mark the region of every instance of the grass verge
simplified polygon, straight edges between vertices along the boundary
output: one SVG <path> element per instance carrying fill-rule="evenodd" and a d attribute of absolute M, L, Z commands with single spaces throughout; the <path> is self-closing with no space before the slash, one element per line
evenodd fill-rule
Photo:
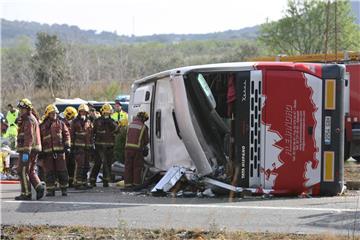
<path fill-rule="evenodd" d="M 349 236 L 339 236 L 327 234 L 314 235 L 306 234 L 296 234 L 274 233 L 265 232 L 263 233 L 252 233 L 239 231 L 235 232 L 231 232 L 219 230 L 213 231 L 191 230 L 176 230 L 172 229 L 168 230 L 161 229 L 159 230 L 139 229 L 109 228 L 96 228 L 80 226 L 69 226 L 65 227 L 47 226 L 7 226 L 1 225 L 1 239 L 24 239 L 35 240 L 56 239 L 81 240 L 94 239 L 98 240 L 111 239 L 156 239 L 173 240 L 194 239 L 198 240 L 213 239 L 218 239 L 261 240 L 265 239 L 272 240 L 342 240 L 349 239 Z M 351 236 L 351 239 L 360 239 L 360 236 Z"/>

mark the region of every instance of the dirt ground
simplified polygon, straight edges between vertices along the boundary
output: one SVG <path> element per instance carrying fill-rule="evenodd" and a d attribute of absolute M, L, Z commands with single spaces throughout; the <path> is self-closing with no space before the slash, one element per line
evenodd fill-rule
<path fill-rule="evenodd" d="M 360 239 L 360 236 L 353 236 L 319 235 L 290 234 L 274 233 L 256 233 L 240 232 L 210 231 L 207 232 L 199 230 L 190 231 L 182 230 L 131 230 L 120 227 L 116 229 L 94 228 L 83 227 L 79 226 L 63 227 L 37 226 L 1 226 L 1 239 L 5 240 L 10 239 L 49 240 L 57 239 L 76 240 L 81 240 L 94 239 L 98 240 L 113 239 L 153 239 L 176 240 L 193 239 L 197 240 L 214 239 L 218 239 L 261 240 L 263 239 L 274 240 L 331 240 Z"/>

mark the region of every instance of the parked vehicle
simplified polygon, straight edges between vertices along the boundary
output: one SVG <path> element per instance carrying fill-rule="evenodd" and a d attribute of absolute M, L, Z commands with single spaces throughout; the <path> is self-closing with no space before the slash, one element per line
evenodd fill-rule
<path fill-rule="evenodd" d="M 71 106 L 76 108 L 76 109 L 83 103 L 88 104 L 95 108 L 99 112 L 104 103 L 109 103 L 113 106 L 115 105 L 114 101 L 108 101 L 104 102 L 96 101 L 87 101 L 79 98 L 71 99 L 64 99 L 56 98 L 55 102 L 52 104 L 56 105 L 60 112 L 64 111 L 67 106 Z M 125 101 L 121 103 L 125 112 L 127 112 L 128 106 L 128 102 Z"/>
<path fill-rule="evenodd" d="M 343 170 L 344 138 L 344 114 L 345 67 L 334 64 L 321 64 L 262 62 L 244 62 L 184 67 L 166 71 L 135 81 L 132 88 L 129 106 L 129 116 L 131 120 L 140 111 L 146 111 L 151 115 L 148 121 L 150 140 L 150 154 L 146 158 L 147 172 L 168 172 L 168 178 L 160 180 L 163 186 L 182 175 L 187 174 L 184 169 L 194 172 L 193 179 L 233 191 L 250 191 L 254 193 L 266 193 L 284 195 L 294 195 L 306 192 L 315 195 L 335 195 L 341 192 L 344 186 Z"/>

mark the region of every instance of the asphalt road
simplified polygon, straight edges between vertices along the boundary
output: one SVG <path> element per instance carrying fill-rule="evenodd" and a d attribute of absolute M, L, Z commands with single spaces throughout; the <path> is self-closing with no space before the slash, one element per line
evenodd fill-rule
<path fill-rule="evenodd" d="M 31 224 L 36 225 L 40 224 L 59 225 L 63 226 L 70 225 L 81 225 L 101 227 L 107 227 L 165 229 L 171 228 L 180 229 L 227 230 L 259 231 L 301 233 L 321 233 L 332 234 L 359 235 L 360 227 L 360 193 L 352 191 L 345 196 L 337 197 L 309 198 L 279 198 L 263 199 L 259 197 L 236 198 L 232 199 L 226 198 L 196 198 L 153 197 L 142 193 L 131 193 L 123 192 L 114 186 L 106 189 L 99 187 L 86 191 L 69 190 L 69 197 L 62 197 L 58 191 L 56 197 L 48 197 L 38 201 L 13 201 L 14 197 L 19 193 L 19 185 L 7 184 L 0 184 L 1 190 L 1 224 Z"/>

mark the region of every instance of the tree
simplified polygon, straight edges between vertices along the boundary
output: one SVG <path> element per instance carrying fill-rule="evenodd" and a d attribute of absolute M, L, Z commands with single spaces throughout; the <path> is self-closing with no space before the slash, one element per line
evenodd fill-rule
<path fill-rule="evenodd" d="M 32 66 L 34 70 L 36 79 L 36 87 L 42 88 L 45 87 L 49 89 L 53 98 L 55 94 L 54 90 L 57 90 L 61 84 L 68 75 L 68 71 L 67 67 L 65 63 L 65 49 L 61 42 L 57 39 L 59 38 L 55 35 L 50 35 L 40 31 L 37 35 L 37 41 L 35 45 L 36 51 L 32 59 Z"/>
<path fill-rule="evenodd" d="M 342 0 L 338 1 L 306 0 L 289 0 L 288 5 L 283 18 L 275 22 L 266 23 L 262 25 L 259 39 L 270 49 L 270 52 L 277 54 L 287 54 L 291 55 L 298 54 L 326 53 L 341 50 L 355 50 L 359 49 L 360 30 L 359 25 L 355 24 L 355 19 L 351 11 L 351 7 L 348 1 Z"/>
<path fill-rule="evenodd" d="M 34 73 L 30 65 L 30 61 L 33 50 L 31 44 L 31 39 L 23 36 L 16 39 L 14 46 L 10 48 L 6 48 L 2 49 L 1 62 L 1 97 L 2 101 L 12 102 L 13 103 L 20 98 L 24 96 L 28 97 L 32 95 L 34 91 Z M 16 94 L 21 95 L 17 96 Z"/>

